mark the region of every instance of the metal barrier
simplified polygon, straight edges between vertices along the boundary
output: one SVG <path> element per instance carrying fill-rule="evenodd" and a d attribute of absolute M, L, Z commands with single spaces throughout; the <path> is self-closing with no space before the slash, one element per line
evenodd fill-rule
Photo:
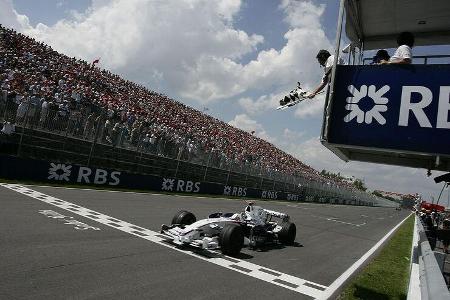
<path fill-rule="evenodd" d="M 443 276 L 443 272 L 435 256 L 442 256 L 437 252 L 432 250 L 430 243 L 427 237 L 425 229 L 419 217 L 416 216 L 415 227 L 415 232 L 416 240 L 413 244 L 413 252 L 411 264 L 411 275 L 408 294 L 408 299 L 420 299 L 424 300 L 443 299 L 450 299 L 450 294 Z"/>
<path fill-rule="evenodd" d="M 243 162 L 231 159 L 218 151 L 206 151 L 195 141 L 166 131 L 156 125 L 135 122 L 131 125 L 125 122 L 115 121 L 108 117 L 107 112 L 81 107 L 69 110 L 67 103 L 43 105 L 30 98 L 16 102 L 2 95 L 0 102 L 0 121 L 14 124 L 18 147 L 17 152 L 8 154 L 41 159 L 57 159 L 69 162 L 100 167 L 113 163 L 128 171 L 155 175 L 181 177 L 212 182 L 245 186 L 269 190 L 288 190 L 303 194 L 308 201 L 327 203 L 375 206 L 396 206 L 395 203 L 368 193 L 347 188 L 330 181 L 320 183 L 306 174 L 289 175 L 266 167 L 250 159 Z"/>
<path fill-rule="evenodd" d="M 450 55 L 415 55 L 417 56 L 413 56 L 414 64 L 420 64 L 420 61 L 416 61 L 418 60 L 422 60 L 423 64 L 429 64 L 431 59 L 432 64 L 434 62 L 442 64 L 442 63 L 446 64 L 450 64 Z M 363 61 L 364 66 L 368 63 L 372 62 L 373 58 L 364 58 Z"/>

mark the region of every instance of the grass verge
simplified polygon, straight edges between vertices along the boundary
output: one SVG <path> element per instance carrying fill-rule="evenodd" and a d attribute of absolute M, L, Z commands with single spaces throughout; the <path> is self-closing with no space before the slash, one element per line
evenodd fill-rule
<path fill-rule="evenodd" d="M 410 257 L 414 223 L 414 215 L 411 215 L 399 228 L 394 235 L 383 248 L 375 259 L 367 265 L 367 266 L 344 290 L 338 298 L 340 300 L 360 299 L 381 300 L 393 299 L 406 300 L 409 280 L 410 264 Z"/>

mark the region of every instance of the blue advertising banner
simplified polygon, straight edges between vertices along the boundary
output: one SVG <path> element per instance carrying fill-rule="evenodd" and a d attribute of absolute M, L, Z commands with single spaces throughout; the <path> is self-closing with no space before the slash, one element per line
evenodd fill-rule
<path fill-rule="evenodd" d="M 329 124 L 328 142 L 337 144 L 429 153 L 434 154 L 450 154 L 450 65 L 386 65 L 382 66 L 338 66 L 336 75 L 335 92 L 331 116 Z"/>
<path fill-rule="evenodd" d="M 226 185 L 217 183 L 195 181 L 188 178 L 183 178 L 163 177 L 152 175 L 134 174 L 118 170 L 95 168 L 68 163 L 52 162 L 10 156 L 0 155 L 0 178 L 16 180 L 28 180 L 36 182 L 43 182 L 63 184 L 69 184 L 111 187 L 115 187 L 140 190 L 148 190 L 171 193 L 170 192 L 194 194 L 204 194 L 219 195 L 277 200 L 300 201 L 304 199 L 303 195 L 299 193 L 291 193 L 283 191 L 264 190 L 246 187 Z"/>

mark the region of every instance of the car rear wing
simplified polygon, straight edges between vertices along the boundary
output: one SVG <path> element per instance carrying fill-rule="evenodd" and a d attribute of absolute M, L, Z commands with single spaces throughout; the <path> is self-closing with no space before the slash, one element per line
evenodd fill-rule
<path fill-rule="evenodd" d="M 270 210 L 264 209 L 264 210 L 268 216 L 272 217 L 276 217 L 282 219 L 284 221 L 289 221 L 290 217 L 287 214 Z"/>

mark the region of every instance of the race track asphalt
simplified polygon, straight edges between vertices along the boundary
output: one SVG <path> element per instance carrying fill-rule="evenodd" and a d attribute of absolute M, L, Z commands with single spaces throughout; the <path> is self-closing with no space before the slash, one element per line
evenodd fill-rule
<path fill-rule="evenodd" d="M 276 285 L 184 253 L 122 231 L 7 188 L 0 185 L 0 299 L 236 299 L 312 299 L 313 297 L 285 288 L 286 282 Z M 255 201 L 257 205 L 277 211 L 288 213 L 297 227 L 296 245 L 288 247 L 272 247 L 263 251 L 242 250 L 239 260 L 305 280 L 312 283 L 312 287 L 323 290 L 334 281 L 388 232 L 408 215 L 408 211 L 397 211 L 392 208 L 380 208 L 285 202 Z M 182 208 L 191 211 L 200 219 L 216 211 L 229 212 L 241 211 L 246 203 L 241 200 L 133 193 L 26 186 L 30 189 L 153 231 L 158 231 L 163 223 L 169 224 L 174 214 Z M 66 220 L 75 220 L 95 228 L 82 230 L 78 223 Z"/>

